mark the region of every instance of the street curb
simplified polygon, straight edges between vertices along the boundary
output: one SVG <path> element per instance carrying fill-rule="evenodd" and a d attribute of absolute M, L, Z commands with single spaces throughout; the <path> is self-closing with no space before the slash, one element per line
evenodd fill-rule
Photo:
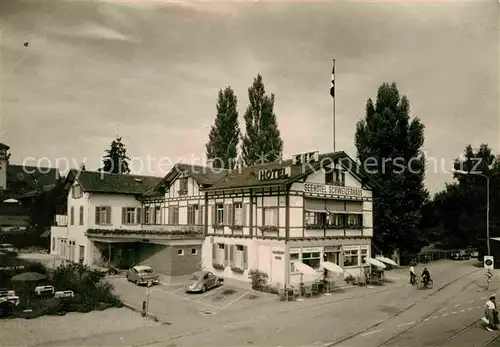
<path fill-rule="evenodd" d="M 167 321 L 161 321 L 154 315 L 150 313 L 146 313 L 145 319 L 146 318 L 152 320 L 155 322 L 158 322 L 164 325 L 172 325 L 172 323 Z M 122 302 L 123 306 L 124 307 L 131 310 L 142 314 L 142 310 L 138 309 L 132 305 L 124 302 Z"/>

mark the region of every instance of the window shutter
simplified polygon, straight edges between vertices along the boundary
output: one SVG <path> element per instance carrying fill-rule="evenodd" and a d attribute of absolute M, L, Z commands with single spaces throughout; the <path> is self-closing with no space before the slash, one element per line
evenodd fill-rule
<path fill-rule="evenodd" d="M 100 212 L 99 207 L 95 207 L 95 224 L 98 225 L 100 224 Z"/>
<path fill-rule="evenodd" d="M 231 267 L 235 265 L 235 245 L 231 245 L 229 246 L 230 248 L 230 265 Z"/>
<path fill-rule="evenodd" d="M 171 225 L 173 224 L 173 208 L 174 207 L 170 206 L 168 208 L 168 224 Z"/>
<path fill-rule="evenodd" d="M 225 266 L 228 266 L 229 264 L 229 249 L 228 245 L 226 245 L 224 246 L 225 258 Z"/>
<path fill-rule="evenodd" d="M 106 222 L 107 224 L 111 224 L 111 207 L 106 207 L 106 212 L 107 210 L 106 217 Z"/>
<path fill-rule="evenodd" d="M 127 209 L 124 207 L 122 207 L 122 224 L 126 224 L 126 217 Z"/>
<path fill-rule="evenodd" d="M 248 269 L 248 246 L 244 246 L 243 249 L 243 269 L 246 270 Z"/>
<path fill-rule="evenodd" d="M 149 207 L 149 223 L 147 224 L 155 224 L 155 212 L 154 207 Z"/>
<path fill-rule="evenodd" d="M 142 208 L 137 208 L 136 211 L 136 222 L 137 224 L 141 224 L 142 222 L 141 216 L 142 212 Z"/>
<path fill-rule="evenodd" d="M 227 205 L 227 212 L 228 210 L 227 217 L 227 225 L 234 225 L 234 220 L 233 205 Z"/>
<path fill-rule="evenodd" d="M 214 243 L 212 245 L 212 259 L 214 263 L 216 260 L 217 245 L 218 244 Z"/>
<path fill-rule="evenodd" d="M 212 209 L 211 218 L 212 218 L 211 223 L 213 225 L 217 224 L 216 215 L 216 205 L 211 205 L 211 211 Z"/>
<path fill-rule="evenodd" d="M 245 227 L 246 226 L 250 224 L 247 224 L 247 211 L 249 207 L 249 205 L 248 203 L 244 203 L 242 207 L 242 223 Z"/>
<path fill-rule="evenodd" d="M 203 225 L 203 205 L 198 205 L 198 210 L 199 208 L 198 213 L 199 213 L 198 222 L 199 225 Z"/>
<path fill-rule="evenodd" d="M 73 225 L 74 225 L 74 207 L 71 207 L 70 212 L 70 224 Z"/>

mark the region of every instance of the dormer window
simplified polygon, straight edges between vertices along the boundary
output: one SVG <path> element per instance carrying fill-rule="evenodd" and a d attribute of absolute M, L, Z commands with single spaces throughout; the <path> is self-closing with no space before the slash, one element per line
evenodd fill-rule
<path fill-rule="evenodd" d="M 82 189 L 80 185 L 76 185 L 72 186 L 72 198 L 77 199 L 81 198 L 83 194 Z"/>
<path fill-rule="evenodd" d="M 328 169 L 328 170 L 325 174 L 325 184 L 329 185 L 333 185 L 334 183 L 334 173 L 330 170 L 332 169 Z"/>

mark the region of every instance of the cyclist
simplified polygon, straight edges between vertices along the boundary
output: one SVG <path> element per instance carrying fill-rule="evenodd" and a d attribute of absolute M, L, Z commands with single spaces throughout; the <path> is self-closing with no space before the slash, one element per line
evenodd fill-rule
<path fill-rule="evenodd" d="M 421 276 L 423 283 L 426 288 L 431 278 L 430 275 L 429 270 L 428 272 L 427 268 L 424 268 L 424 269 Z"/>

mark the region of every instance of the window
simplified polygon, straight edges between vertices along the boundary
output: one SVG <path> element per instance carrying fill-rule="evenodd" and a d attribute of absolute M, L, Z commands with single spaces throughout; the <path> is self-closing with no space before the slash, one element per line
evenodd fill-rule
<path fill-rule="evenodd" d="M 191 255 L 197 255 L 198 254 L 198 250 L 196 248 L 192 248 L 191 251 Z"/>
<path fill-rule="evenodd" d="M 360 228 L 362 224 L 362 214 L 351 214 L 347 215 L 347 226 L 350 227 L 358 227 Z"/>
<path fill-rule="evenodd" d="M 177 249 L 177 252 L 178 256 L 183 256 L 184 254 L 184 249 Z"/>
<path fill-rule="evenodd" d="M 83 194 L 82 193 L 82 189 L 80 185 L 73 185 L 72 188 L 72 198 L 77 199 L 81 198 Z"/>
<path fill-rule="evenodd" d="M 327 213 L 315 212 L 305 211 L 305 217 L 304 224 L 306 228 L 313 229 L 322 229 L 325 227 L 327 218 Z"/>
<path fill-rule="evenodd" d="M 328 168 L 326 173 L 325 174 L 325 184 L 329 185 L 333 185 L 334 180 L 334 176 L 333 172 L 331 168 Z"/>
<path fill-rule="evenodd" d="M 84 259 L 84 248 L 85 250 L 84 246 L 81 246 L 80 244 L 79 249 L 79 262 L 82 263 L 83 263 Z"/>
<path fill-rule="evenodd" d="M 55 237 L 53 237 L 52 240 L 52 251 L 55 251 Z"/>
<path fill-rule="evenodd" d="M 74 225 L 74 207 L 71 207 L 70 212 L 70 224 L 73 225 Z"/>
<path fill-rule="evenodd" d="M 154 224 L 162 224 L 161 221 L 161 207 L 159 206 L 155 206 L 155 215 Z"/>
<path fill-rule="evenodd" d="M 345 214 L 333 213 L 335 214 L 329 214 L 328 217 L 328 226 L 332 228 L 343 228 L 345 225 Z"/>
<path fill-rule="evenodd" d="M 169 223 L 167 224 L 174 225 L 178 225 L 179 223 L 179 206 L 171 206 L 169 208 L 169 212 L 168 217 Z"/>
<path fill-rule="evenodd" d="M 137 208 L 136 211 L 136 222 L 137 224 L 141 224 L 142 222 L 142 208 Z"/>
<path fill-rule="evenodd" d="M 144 210 L 145 213 L 144 224 L 152 224 L 152 220 L 151 207 L 147 206 Z"/>
<path fill-rule="evenodd" d="M 132 208 L 128 207 L 130 208 L 124 208 L 122 209 L 123 213 L 123 217 L 122 224 L 135 224 L 136 210 L 137 209 L 132 207 Z"/>
<path fill-rule="evenodd" d="M 368 246 L 362 246 L 361 249 L 361 265 L 365 264 L 365 260 L 368 256 Z"/>
<path fill-rule="evenodd" d="M 307 265 L 315 269 L 319 269 L 321 260 L 320 252 L 314 252 L 310 253 L 302 253 L 302 262 Z"/>
<path fill-rule="evenodd" d="M 111 224 L 111 207 L 107 206 L 97 206 L 95 212 L 95 224 L 100 225 L 107 224 Z"/>
<path fill-rule="evenodd" d="M 300 260 L 300 255 L 297 251 L 297 253 L 290 253 L 290 272 L 292 273 L 297 272 L 297 271 L 294 264 L 293 263 L 294 260 Z"/>
<path fill-rule="evenodd" d="M 247 247 L 242 245 L 231 245 L 230 254 L 230 266 L 245 270 L 247 269 Z"/>
<path fill-rule="evenodd" d="M 180 195 L 184 195 L 187 194 L 188 190 L 188 178 L 186 177 L 180 179 L 180 186 L 179 193 Z"/>
<path fill-rule="evenodd" d="M 199 205 L 188 205 L 188 215 L 187 217 L 188 225 L 197 225 L 201 224 L 199 218 Z"/>
<path fill-rule="evenodd" d="M 223 225 L 224 223 L 224 205 L 222 204 L 216 204 L 216 222 L 215 224 L 219 225 Z"/>
<path fill-rule="evenodd" d="M 84 225 L 84 208 L 85 207 L 81 206 L 79 208 L 79 223 L 80 225 Z"/>
<path fill-rule="evenodd" d="M 213 251 L 214 249 L 213 259 L 215 263 L 220 264 L 226 265 L 226 249 L 225 244 L 217 243 L 219 244 L 214 244 Z"/>
<path fill-rule="evenodd" d="M 358 249 L 344 249 L 344 265 L 345 267 L 350 266 L 358 266 L 359 264 L 359 253 Z"/>
<path fill-rule="evenodd" d="M 233 211 L 234 218 L 233 225 L 240 226 L 244 225 L 243 214 L 243 207 L 242 203 L 234 203 L 233 209 L 234 213 Z"/>
<path fill-rule="evenodd" d="M 278 208 L 263 208 L 263 225 L 266 226 L 278 226 Z"/>

